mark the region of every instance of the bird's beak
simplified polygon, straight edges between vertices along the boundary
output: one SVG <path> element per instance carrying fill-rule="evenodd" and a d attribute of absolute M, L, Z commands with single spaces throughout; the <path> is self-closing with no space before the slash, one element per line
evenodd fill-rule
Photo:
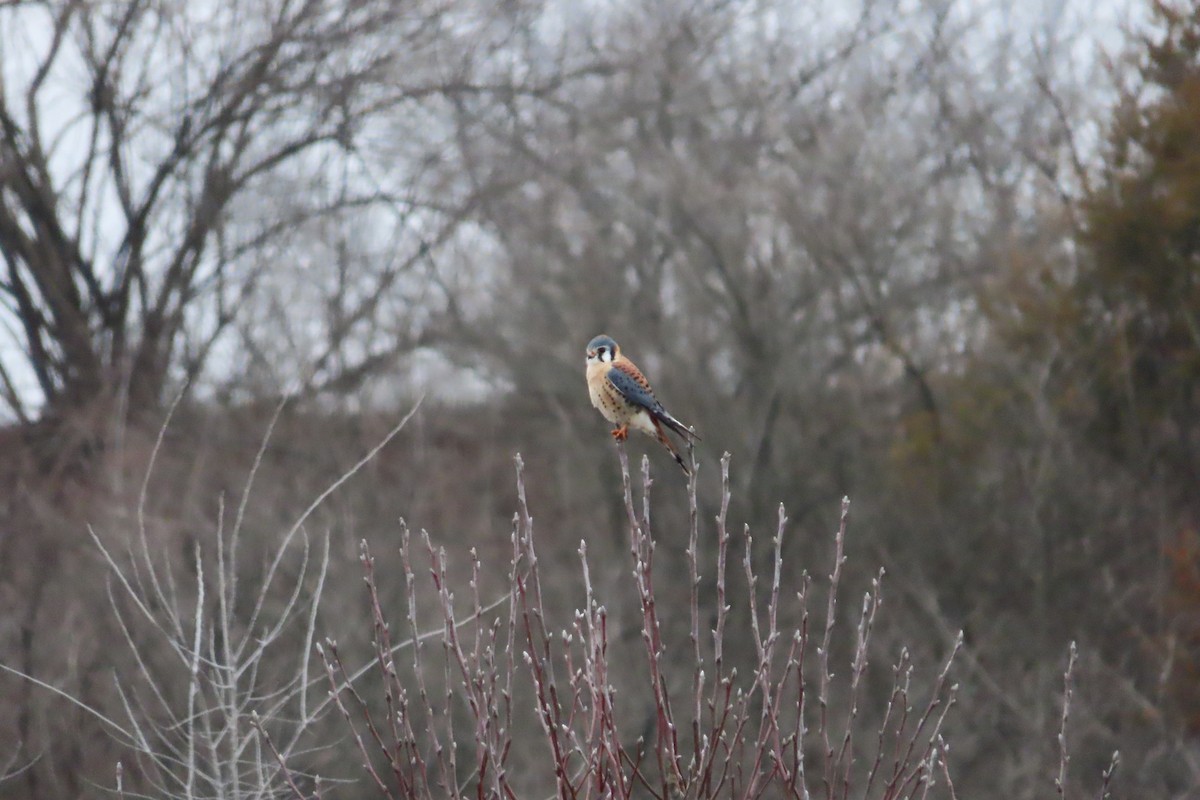
<path fill-rule="evenodd" d="M 597 351 L 593 350 L 587 350 L 586 352 L 586 356 L 587 358 L 591 358 L 595 357 Z"/>

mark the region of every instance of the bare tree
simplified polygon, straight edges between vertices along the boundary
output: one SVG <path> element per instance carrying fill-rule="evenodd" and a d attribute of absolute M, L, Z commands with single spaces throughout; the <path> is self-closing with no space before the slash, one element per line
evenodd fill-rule
<path fill-rule="evenodd" d="M 231 372 L 255 361 L 270 363 L 288 341 L 297 346 L 300 373 L 275 378 L 311 379 L 312 389 L 349 385 L 414 342 L 425 318 L 379 327 L 381 314 L 400 314 L 387 300 L 415 296 L 418 269 L 460 224 L 472 201 L 414 167 L 437 158 L 437 125 L 430 123 L 402 149 L 378 147 L 384 118 L 421 118 L 436 99 L 462 92 L 499 91 L 474 84 L 471 71 L 494 49 L 497 20 L 465 3 L 299 0 L 223 3 L 214 8 L 169 0 L 136 0 L 118 7 L 82 0 L 0 6 L 0 32 L 6 59 L 0 80 L 0 315 L 12 346 L 0 351 L 0 394 L 13 414 L 28 420 L 39 408 L 56 415 L 105 396 L 124 395 L 132 408 L 158 404 L 170 382 Z M 271 302 L 257 303 L 264 286 Z"/>
<path fill-rule="evenodd" d="M 881 0 L 840 15 L 802 3 L 763 4 L 750 10 L 721 3 L 633 3 L 577 23 L 578 48 L 604 48 L 612 74 L 553 93 L 551 101 L 495 106 L 482 125 L 478 112 L 463 116 L 457 143 L 480 180 L 502 177 L 519 189 L 480 202 L 492 255 L 501 265 L 497 304 L 481 313 L 460 315 L 460 333 L 474 346 L 478 330 L 489 330 L 488 349 L 511 347 L 513 371 L 528 363 L 562 366 L 519 376 L 522 387 L 537 386 L 539 404 L 565 408 L 577 352 L 558 346 L 565 336 L 580 342 L 604 327 L 637 340 L 667 393 L 690 395 L 697 424 L 729 436 L 719 444 L 752 454 L 745 480 L 764 504 L 795 478 L 792 465 L 805 460 L 777 443 L 844 441 L 851 414 L 919 415 L 936 437 L 940 411 L 935 372 L 973 333 L 963 315 L 995 242 L 1017 229 L 1016 199 L 1038 175 L 1020 149 L 1057 119 L 1031 74 L 1027 53 L 980 29 L 981 21 L 949 5 L 906 8 Z M 826 505 L 846 486 L 825 485 L 799 504 L 801 511 Z M 997 85 L 988 70 L 1005 70 L 1029 79 Z M 740 425 L 723 425 L 733 408 Z"/>

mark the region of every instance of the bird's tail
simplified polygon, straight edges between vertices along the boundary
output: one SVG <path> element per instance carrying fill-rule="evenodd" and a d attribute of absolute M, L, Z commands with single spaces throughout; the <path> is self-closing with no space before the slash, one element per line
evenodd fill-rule
<path fill-rule="evenodd" d="M 657 416 L 659 420 L 689 441 L 700 441 L 701 437 L 692 429 L 685 425 L 665 411 L 665 409 L 659 409 Z"/>
<path fill-rule="evenodd" d="M 675 445 L 666 434 L 659 419 L 653 418 L 657 438 L 668 450 L 687 476 L 691 476 L 691 470 Z M 675 426 L 671 426 L 674 431 Z"/>

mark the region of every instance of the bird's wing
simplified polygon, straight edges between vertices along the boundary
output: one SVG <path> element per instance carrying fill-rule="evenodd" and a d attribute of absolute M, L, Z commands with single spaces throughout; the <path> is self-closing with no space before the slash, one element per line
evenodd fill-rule
<path fill-rule="evenodd" d="M 637 367 L 630 361 L 624 359 L 614 363 L 607 375 L 607 379 L 622 397 L 630 404 L 644 408 L 655 418 L 660 420 L 673 430 L 683 436 L 694 439 L 700 439 L 697 435 L 667 412 L 655 396 L 647 380 Z"/>
<path fill-rule="evenodd" d="M 630 404 L 644 408 L 654 414 L 661 413 L 663 409 L 661 405 L 655 397 L 651 388 L 645 377 L 635 365 L 627 361 L 619 361 L 612 364 L 607 374 L 607 379 L 622 397 Z"/>

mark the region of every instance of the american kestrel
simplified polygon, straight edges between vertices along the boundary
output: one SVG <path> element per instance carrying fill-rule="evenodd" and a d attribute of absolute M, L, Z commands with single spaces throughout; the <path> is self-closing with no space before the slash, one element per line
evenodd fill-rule
<path fill-rule="evenodd" d="M 701 437 L 671 415 L 656 398 L 647 380 L 635 364 L 623 355 L 617 343 L 608 335 L 599 335 L 588 343 L 586 351 L 586 375 L 591 401 L 607 420 L 617 426 L 611 433 L 615 440 L 624 441 L 631 427 L 655 438 L 665 446 L 687 475 L 691 473 L 675 444 L 665 435 L 664 425 L 685 438 L 690 443 Z"/>

